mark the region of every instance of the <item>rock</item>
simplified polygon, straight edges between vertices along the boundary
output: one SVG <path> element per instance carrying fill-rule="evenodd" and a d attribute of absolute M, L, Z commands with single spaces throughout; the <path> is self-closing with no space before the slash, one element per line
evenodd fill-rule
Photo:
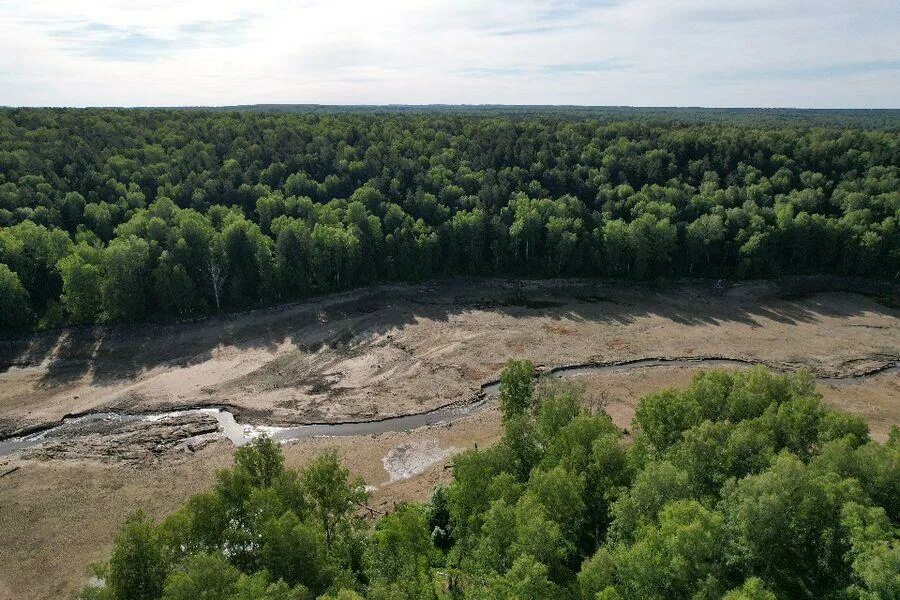
<path fill-rule="evenodd" d="M 89 458 L 111 461 L 118 460 L 131 463 L 153 462 L 162 459 L 189 439 L 217 432 L 218 424 L 212 415 L 199 412 L 188 412 L 151 420 L 133 417 L 86 422 L 48 439 L 45 444 L 26 453 L 25 458 Z M 204 442 L 191 440 L 192 451 L 200 447 Z"/>

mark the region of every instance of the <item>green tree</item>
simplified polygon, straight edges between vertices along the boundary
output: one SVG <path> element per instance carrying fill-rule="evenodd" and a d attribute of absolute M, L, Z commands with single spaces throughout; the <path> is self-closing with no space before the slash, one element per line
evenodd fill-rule
<path fill-rule="evenodd" d="M 350 479 L 349 471 L 342 466 L 336 452 L 332 450 L 322 454 L 301 472 L 301 480 L 308 496 L 312 512 L 318 520 L 324 533 L 326 545 L 330 550 L 340 532 L 357 529 L 360 525 L 355 512 L 369 497 L 362 481 Z"/>
<path fill-rule="evenodd" d="M 639 279 L 663 275 L 671 261 L 677 245 L 677 231 L 675 225 L 670 222 L 668 218 L 659 219 L 652 214 L 646 213 L 628 224 L 628 238 L 629 250 L 633 257 L 633 275 Z"/>
<path fill-rule="evenodd" d="M 234 591 L 228 600 L 310 600 L 311 596 L 308 590 L 301 585 L 291 587 L 283 581 L 271 582 L 269 575 L 264 571 L 250 575 L 242 574 L 236 582 Z"/>
<path fill-rule="evenodd" d="M 381 519 L 372 534 L 366 555 L 366 571 L 373 589 L 370 593 L 373 597 L 420 599 L 437 598 L 430 561 L 436 550 L 431 542 L 425 511 L 419 506 L 401 504 L 391 513 Z"/>
<path fill-rule="evenodd" d="M 763 581 L 757 577 L 751 577 L 745 581 L 741 587 L 733 589 L 728 592 L 723 596 L 723 600 L 776 600 L 776 595 L 767 589 Z"/>
<path fill-rule="evenodd" d="M 162 596 L 164 583 L 169 570 L 165 552 L 159 535 L 154 526 L 141 512 L 128 519 L 116 538 L 112 554 L 110 559 L 106 584 L 110 591 L 112 600 L 157 600 Z"/>
<path fill-rule="evenodd" d="M 501 375 L 499 393 L 499 400 L 501 412 L 505 421 L 524 414 L 529 410 L 534 387 L 534 365 L 529 361 L 513 361 L 508 362 Z"/>
<path fill-rule="evenodd" d="M 193 600 L 200 598 L 207 600 L 230 600 L 234 594 L 240 575 L 239 571 L 220 556 L 216 555 L 198 554 L 189 557 L 181 568 L 172 572 L 166 580 L 162 600 Z"/>
<path fill-rule="evenodd" d="M 454 481 L 448 492 L 451 518 L 456 541 L 463 541 L 480 527 L 484 514 L 492 500 L 489 487 L 484 483 L 491 480 L 503 470 L 502 458 L 497 450 L 493 448 L 484 451 L 472 450 L 461 453 L 454 458 L 453 467 Z"/>
<path fill-rule="evenodd" d="M 303 221 L 283 216 L 277 218 L 272 226 L 272 230 L 275 235 L 275 266 L 279 287 L 287 297 L 297 297 L 306 291 L 309 284 L 310 266 L 312 251 L 312 235 L 308 227 Z"/>
<path fill-rule="evenodd" d="M 273 276 L 272 271 L 273 266 L 271 252 L 272 241 L 260 231 L 258 226 L 240 216 L 229 220 L 222 232 L 222 244 L 224 255 L 225 269 L 228 275 L 226 283 L 229 301 L 235 306 L 244 307 L 255 303 L 270 293 Z"/>
<path fill-rule="evenodd" d="M 138 320 L 146 316 L 147 287 L 149 256 L 149 245 L 145 240 L 132 236 L 125 238 L 117 238 L 108 245 L 104 254 L 104 274 L 102 293 L 106 313 L 112 320 Z"/>
<path fill-rule="evenodd" d="M 69 314 L 69 320 L 75 324 L 89 323 L 97 320 L 101 313 L 102 307 L 102 292 L 105 275 L 105 266 L 102 250 L 81 241 L 69 255 L 59 261 L 59 268 L 63 281 L 63 292 L 61 298 L 63 305 Z"/>
<path fill-rule="evenodd" d="M 31 319 L 28 294 L 22 285 L 16 273 L 10 270 L 7 265 L 0 263 L 0 329 L 7 330 L 19 330 L 27 327 Z"/>
<path fill-rule="evenodd" d="M 717 592 L 724 572 L 721 553 L 724 532 L 722 516 L 705 508 L 696 501 L 676 501 L 665 506 L 659 516 L 659 525 L 640 529 L 633 545 L 616 547 L 611 555 L 615 566 L 616 589 L 624 598 L 689 598 L 701 594 L 708 597 Z"/>
<path fill-rule="evenodd" d="M 548 579 L 548 568 L 528 555 L 521 555 L 514 563 L 507 573 L 502 577 L 496 579 L 490 589 L 490 597 L 505 600 L 543 600 L 547 598 L 559 597 L 560 591 L 556 585 Z"/>
<path fill-rule="evenodd" d="M 572 472 L 568 471 L 562 466 L 557 466 L 548 471 L 536 470 L 531 473 L 527 488 L 527 493 L 532 495 L 544 508 L 549 518 L 558 524 L 572 551 L 576 547 L 580 533 L 585 523 L 587 508 L 583 499 L 585 482 L 584 477 Z"/>
<path fill-rule="evenodd" d="M 541 457 L 541 452 L 535 432 L 533 423 L 526 415 L 518 415 L 504 421 L 504 433 L 501 443 L 498 447 L 498 455 L 502 461 L 503 469 L 513 474 L 521 481 L 527 480 L 532 468 L 538 463 Z"/>
<path fill-rule="evenodd" d="M 21 284 L 27 292 L 31 304 L 28 308 L 36 315 L 41 315 L 46 308 L 48 302 L 58 298 L 63 284 L 56 263 L 70 251 L 72 243 L 66 232 L 58 229 L 50 229 L 27 220 L 12 227 L 0 229 L 0 263 L 4 263 L 18 275 Z"/>
<path fill-rule="evenodd" d="M 184 266 L 175 260 L 168 252 L 164 251 L 158 260 L 157 265 L 152 271 L 153 295 L 159 308 L 168 314 L 183 315 L 191 313 L 198 307 L 198 296 L 196 286 Z"/>
<path fill-rule="evenodd" d="M 848 589 L 850 597 L 858 596 L 862 598 L 895 598 L 900 590 L 900 543 L 896 530 L 889 521 L 883 508 L 864 506 L 855 502 L 849 502 L 841 510 L 841 525 L 849 541 L 850 550 L 846 553 L 852 569 L 851 583 Z"/>
<path fill-rule="evenodd" d="M 701 408 L 696 401 L 687 395 L 675 390 L 667 390 L 649 395 L 640 400 L 634 418 L 634 424 L 650 443 L 658 453 L 662 453 L 681 438 L 683 432 L 699 423 L 701 418 Z"/>
<path fill-rule="evenodd" d="M 331 575 L 323 533 L 314 525 L 301 522 L 294 513 L 287 511 L 280 518 L 269 520 L 263 528 L 260 554 L 262 566 L 275 578 L 283 580 L 291 585 L 299 584 L 316 594 L 322 593 L 330 583 Z"/>
<path fill-rule="evenodd" d="M 612 520 L 609 536 L 612 541 L 626 542 L 634 536 L 642 526 L 653 524 L 657 521 L 657 516 L 666 504 L 673 501 L 692 498 L 693 494 L 687 474 L 668 462 L 652 462 L 637 474 L 628 491 L 612 504 L 610 509 Z"/>
<path fill-rule="evenodd" d="M 312 239 L 313 243 L 312 260 L 313 277 L 318 286 L 324 290 L 339 289 L 354 284 L 354 277 L 360 258 L 360 241 L 351 233 L 341 227 L 317 223 L 313 230 Z"/>
<path fill-rule="evenodd" d="M 267 487 L 273 485 L 284 472 L 284 460 L 283 455 L 277 443 L 268 436 L 259 436 L 248 444 L 239 448 L 235 454 L 235 469 L 245 473 L 248 477 L 251 485 L 258 487 Z"/>
<path fill-rule="evenodd" d="M 768 470 L 739 480 L 730 480 L 723 490 L 721 509 L 724 516 L 728 545 L 725 549 L 726 560 L 742 572 L 757 574 L 779 595 L 812 598 L 841 586 L 849 573 L 843 560 L 842 539 L 832 533 L 840 521 L 841 508 L 844 503 L 861 499 L 861 492 L 856 481 L 842 479 L 835 474 L 818 475 L 793 455 L 783 452 Z"/>

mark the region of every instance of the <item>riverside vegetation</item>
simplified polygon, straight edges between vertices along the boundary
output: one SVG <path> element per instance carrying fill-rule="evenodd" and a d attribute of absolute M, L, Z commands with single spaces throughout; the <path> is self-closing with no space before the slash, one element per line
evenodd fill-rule
<path fill-rule="evenodd" d="M 871 600 L 897 598 L 900 593 L 900 431 L 895 427 L 884 445 L 870 440 L 866 424 L 858 417 L 824 407 L 808 372 L 780 376 L 764 369 L 700 372 L 686 389 L 668 389 L 641 398 L 630 432 L 619 430 L 605 413 L 585 409 L 572 383 L 534 380 L 532 364 L 513 360 L 502 373 L 499 401 L 503 426 L 503 439 L 491 448 L 466 451 L 453 461 L 454 482 L 435 490 L 429 503 L 399 505 L 369 524 L 365 484 L 351 478 L 335 453 L 326 453 L 298 472 L 284 468 L 279 446 L 264 436 L 237 451 L 233 468 L 221 471 L 214 486 L 157 525 L 139 514 L 121 528 L 108 563 L 96 567 L 106 585 L 84 589 L 83 600 L 309 599 L 567 598 L 571 599 L 722 598 L 741 600 L 796 598 Z"/>
<path fill-rule="evenodd" d="M 822 273 L 896 279 L 900 270 L 900 150 L 896 111 L 667 111 L 511 109 L 353 110 L 323 112 L 314 106 L 274 112 L 259 110 L 0 109 L 0 330 L 50 329 L 61 325 L 190 316 L 289 301 L 308 295 L 381 281 L 426 279 L 439 276 L 509 274 L 534 277 L 582 275 L 648 279 L 674 275 L 740 278 Z"/>

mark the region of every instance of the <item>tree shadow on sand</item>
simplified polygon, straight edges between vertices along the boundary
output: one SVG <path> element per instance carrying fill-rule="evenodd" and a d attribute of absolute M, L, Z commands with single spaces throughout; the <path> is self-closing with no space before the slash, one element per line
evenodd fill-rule
<path fill-rule="evenodd" d="M 0 341 L 0 374 L 15 366 L 45 366 L 41 386 L 64 386 L 87 377 L 97 386 L 129 378 L 159 366 L 190 366 L 210 360 L 219 348 L 230 347 L 240 350 L 274 350 L 286 341 L 309 353 L 324 347 L 336 347 L 413 324 L 422 319 L 443 322 L 468 311 L 487 311 L 510 317 L 543 316 L 551 319 L 626 325 L 653 315 L 685 326 L 721 326 L 732 322 L 762 328 L 767 320 L 788 325 L 813 322 L 824 317 L 849 317 L 867 312 L 899 317 L 898 311 L 856 294 L 854 302 L 833 302 L 815 293 L 788 299 L 769 283 L 756 283 L 740 286 L 720 295 L 711 294 L 708 284 L 697 282 L 660 287 L 599 280 L 526 281 L 488 279 L 480 280 L 450 280 L 420 284 L 388 284 L 326 296 L 300 303 L 179 322 L 102 326 L 64 330 Z"/>

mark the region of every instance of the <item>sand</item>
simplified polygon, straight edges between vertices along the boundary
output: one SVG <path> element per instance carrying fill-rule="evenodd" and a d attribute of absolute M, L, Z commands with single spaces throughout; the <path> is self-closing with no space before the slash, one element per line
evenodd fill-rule
<path fill-rule="evenodd" d="M 208 405 L 231 407 L 241 419 L 266 425 L 379 418 L 469 401 L 482 383 L 497 376 L 508 358 L 528 358 L 543 366 L 656 357 L 720 356 L 759 361 L 790 370 L 805 365 L 821 375 L 846 375 L 865 371 L 900 359 L 900 312 L 863 295 L 834 291 L 786 299 L 765 282 L 734 286 L 723 296 L 712 296 L 705 284 L 684 284 L 665 289 L 583 281 L 534 282 L 522 286 L 506 280 L 387 286 L 330 296 L 301 304 L 188 323 L 64 331 L 0 343 L 0 431 L 6 434 L 56 422 L 67 414 L 105 410 L 138 412 Z M 234 448 L 226 439 L 216 439 L 194 451 L 172 444 L 145 461 L 108 452 L 25 459 L 18 455 L 0 460 L 0 473 L 19 467 L 0 481 L 0 598 L 61 598 L 73 597 L 90 576 L 89 565 L 107 556 L 116 530 L 129 513 L 139 508 L 159 519 L 212 482 L 217 469 L 229 465 Z M 351 471 L 375 488 L 370 506 L 384 512 L 401 500 L 426 499 L 436 484 L 450 481 L 449 463 L 456 452 L 493 443 L 498 437 L 500 419 L 494 407 L 451 425 L 352 438 L 317 438 L 283 445 L 288 466 L 300 467 L 325 448 L 337 448 Z M 689 382 L 696 367 L 677 365 L 580 378 L 587 404 L 608 411 L 619 426 L 628 428 L 638 398 L 651 391 Z M 891 426 L 900 422 L 900 380 L 895 372 L 853 383 L 818 385 L 827 403 L 865 416 L 876 439 L 885 439 Z"/>

